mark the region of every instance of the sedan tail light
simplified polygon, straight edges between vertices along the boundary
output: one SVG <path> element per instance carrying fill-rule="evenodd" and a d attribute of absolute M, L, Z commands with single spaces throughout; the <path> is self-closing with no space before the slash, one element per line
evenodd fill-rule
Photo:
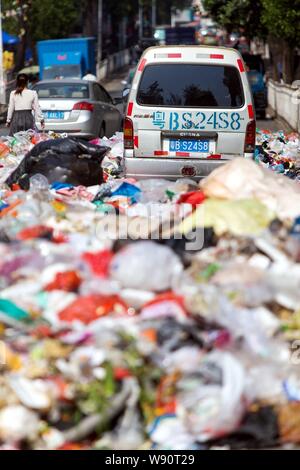
<path fill-rule="evenodd" d="M 254 152 L 255 148 L 256 136 L 256 122 L 257 121 L 253 120 L 248 123 L 246 130 L 246 135 L 245 139 L 244 152 L 246 153 L 250 153 Z"/>
<path fill-rule="evenodd" d="M 124 148 L 127 149 L 134 149 L 134 134 L 133 123 L 131 119 L 127 117 L 124 120 Z"/>
<path fill-rule="evenodd" d="M 73 110 L 81 110 L 93 112 L 94 111 L 94 107 L 92 103 L 81 101 L 83 102 L 79 102 L 75 104 L 74 103 Z"/>

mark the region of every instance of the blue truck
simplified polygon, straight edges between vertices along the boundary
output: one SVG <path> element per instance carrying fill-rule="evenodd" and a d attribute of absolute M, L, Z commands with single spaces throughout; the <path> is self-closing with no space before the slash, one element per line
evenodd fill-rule
<path fill-rule="evenodd" d="M 95 45 L 96 43 L 94 38 L 70 38 L 68 39 L 63 39 L 39 41 L 37 44 L 38 58 L 40 69 L 40 80 L 60 78 L 74 78 L 81 79 L 89 69 L 94 75 L 96 71 L 95 50 Z"/>

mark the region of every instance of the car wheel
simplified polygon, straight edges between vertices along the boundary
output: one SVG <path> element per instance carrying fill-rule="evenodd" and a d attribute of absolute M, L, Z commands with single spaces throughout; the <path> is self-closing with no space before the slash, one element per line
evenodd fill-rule
<path fill-rule="evenodd" d="M 102 123 L 102 125 L 99 132 L 99 137 L 101 138 L 105 137 L 105 129 L 106 131 L 105 127 L 105 123 Z"/>

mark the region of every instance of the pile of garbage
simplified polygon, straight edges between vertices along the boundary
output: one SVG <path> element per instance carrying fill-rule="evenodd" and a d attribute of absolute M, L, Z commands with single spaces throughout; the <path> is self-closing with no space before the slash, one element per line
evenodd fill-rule
<path fill-rule="evenodd" d="M 261 448 L 298 445 L 300 441 L 300 378 L 299 365 L 300 313 L 300 185 L 245 159 L 237 159 L 217 169 L 199 184 L 186 178 L 177 181 L 157 180 L 109 179 L 104 183 L 88 187 L 59 182 L 49 184 L 44 175 L 30 176 L 30 190 L 26 191 L 2 185 L 0 191 L 0 449 L 151 449 Z"/>
<path fill-rule="evenodd" d="M 255 160 L 264 167 L 271 169 L 277 173 L 285 175 L 300 182 L 300 135 L 294 132 L 287 134 L 282 131 L 280 131 L 273 133 L 268 130 L 263 130 L 257 129 L 256 140 Z"/>
<path fill-rule="evenodd" d="M 41 142 L 44 142 L 50 140 L 67 137 L 67 134 L 59 134 L 52 132 L 45 132 L 39 133 L 33 130 L 24 132 L 20 132 L 12 136 L 3 136 L 0 140 L 0 184 L 5 182 L 6 180 L 22 161 L 27 153 L 36 145 Z"/>

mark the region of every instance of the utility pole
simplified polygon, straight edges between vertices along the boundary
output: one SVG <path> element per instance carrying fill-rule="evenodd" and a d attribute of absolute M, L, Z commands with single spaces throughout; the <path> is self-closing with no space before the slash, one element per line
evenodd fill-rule
<path fill-rule="evenodd" d="M 143 37 L 143 7 L 142 0 L 139 0 L 139 39 L 141 40 Z"/>
<path fill-rule="evenodd" d="M 97 45 L 97 77 L 99 80 L 100 76 L 100 73 L 102 57 L 102 23 L 103 9 L 102 0 L 98 0 L 98 24 Z"/>
<path fill-rule="evenodd" d="M 5 92 L 4 79 L 3 60 L 3 43 L 2 24 L 2 1 L 0 0 L 0 104 L 5 104 Z"/>
<path fill-rule="evenodd" d="M 156 16 L 156 0 L 152 0 L 152 36 L 154 36 L 154 34 L 156 26 L 157 19 Z"/>

